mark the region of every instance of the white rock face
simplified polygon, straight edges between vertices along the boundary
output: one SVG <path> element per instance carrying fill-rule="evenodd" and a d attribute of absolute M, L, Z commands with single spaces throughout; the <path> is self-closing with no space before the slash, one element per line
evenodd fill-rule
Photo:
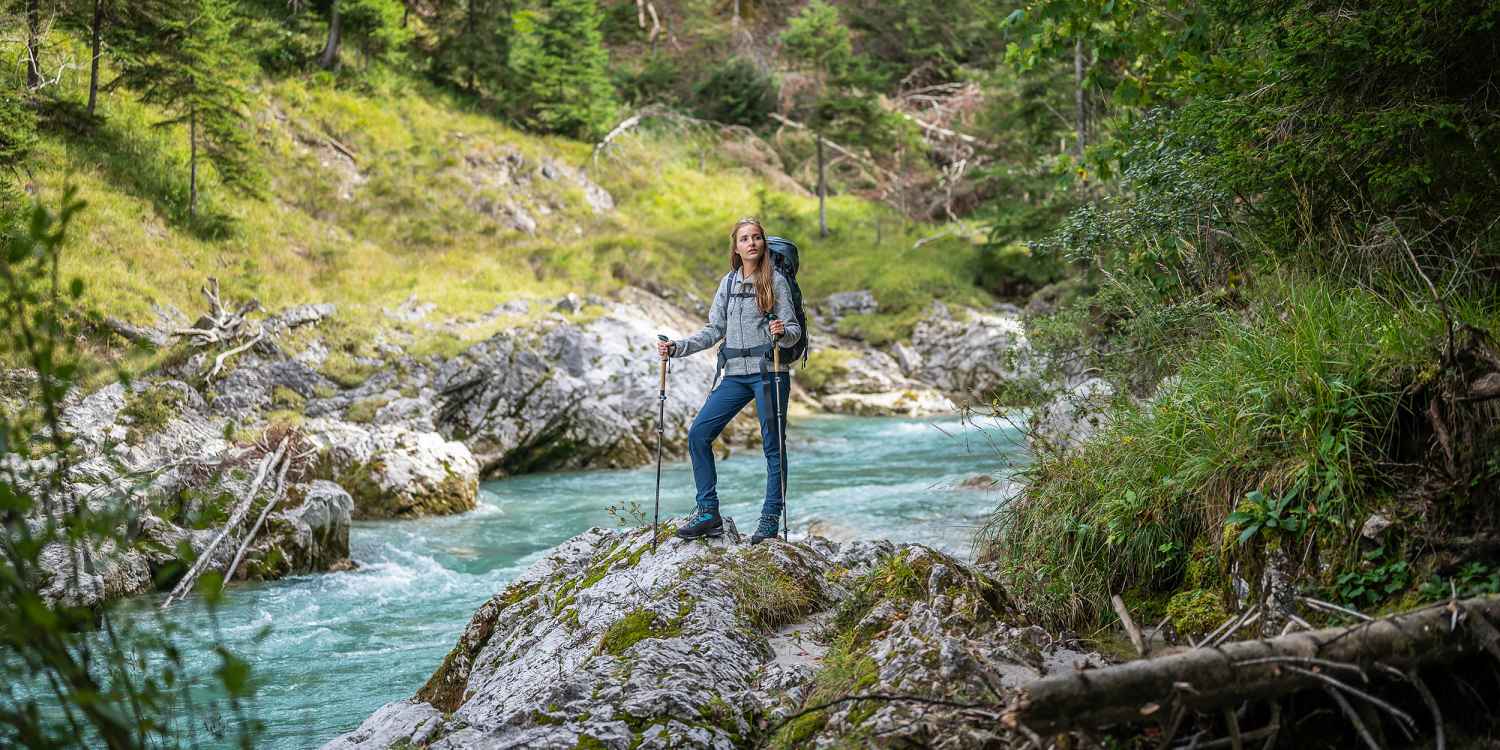
<path fill-rule="evenodd" d="M 908 358 L 916 368 L 915 378 L 932 387 L 986 403 L 994 392 L 1008 382 L 1038 376 L 1041 368 L 1026 339 L 1023 323 L 1015 313 L 966 310 L 966 320 L 955 316 L 940 302 L 934 302 L 926 318 L 916 325 L 911 338 L 911 348 L 917 356 Z"/>
<path fill-rule="evenodd" d="M 350 492 L 354 499 L 354 517 L 365 518 L 457 513 L 472 509 L 477 499 L 479 469 L 467 447 L 433 432 L 414 431 L 395 424 L 363 426 L 332 419 L 309 420 L 304 427 L 313 441 L 324 448 L 323 473 Z"/>
<path fill-rule="evenodd" d="M 222 517 L 248 490 L 252 479 L 242 465 L 259 460 L 258 448 L 230 445 L 224 438 L 224 419 L 206 414 L 203 400 L 184 382 L 137 380 L 130 393 L 116 383 L 84 398 L 65 410 L 61 419 L 83 456 L 65 472 L 62 495 L 52 499 L 55 512 L 85 504 L 98 514 L 120 514 L 118 537 L 96 538 L 70 546 L 57 541 L 44 547 L 40 561 L 49 577 L 41 592 L 49 602 L 88 606 L 151 590 L 160 572 L 184 564 L 178 549 L 186 543 L 195 558 L 202 555 L 221 528 L 196 519 Z M 240 570 L 227 572 L 227 577 L 271 578 L 325 569 L 347 557 L 351 505 L 348 494 L 335 485 L 317 481 L 306 484 L 293 483 L 247 548 Z M 148 395 L 159 400 L 163 424 L 134 424 L 126 412 L 129 401 Z M 247 520 L 213 552 L 213 568 L 224 572 L 252 524 Z M 39 478 L 56 467 L 54 460 L 24 462 L 11 455 L 11 466 Z M 267 486 L 250 507 L 257 513 L 271 496 Z M 38 529 L 41 518 L 28 519 Z"/>
<path fill-rule="evenodd" d="M 1035 628 L 1013 628 L 1000 620 L 1010 605 L 996 583 L 959 562 L 924 547 L 875 542 L 839 544 L 815 537 L 794 545 L 772 541 L 753 547 L 721 539 L 685 542 L 663 534 L 655 552 L 650 528 L 628 531 L 591 530 L 555 548 L 477 611 L 448 657 L 414 698 L 386 705 L 355 730 L 323 746 L 328 750 L 406 747 L 411 744 L 448 750 L 467 748 L 573 747 L 734 748 L 757 744 L 772 721 L 803 709 L 827 651 L 844 647 L 842 670 L 865 669 L 873 680 L 859 689 L 955 699 L 1036 677 L 1049 665 L 1069 664 L 1082 655 L 1056 647 Z M 828 746 L 885 731 L 915 746 L 972 747 L 1008 735 L 998 726 L 923 705 L 849 706 L 829 711 L 826 724 L 799 738 L 798 746 Z M 824 627 L 845 629 L 820 645 L 798 645 Z"/>
<path fill-rule="evenodd" d="M 871 394 L 857 393 L 832 393 L 821 397 L 820 402 L 825 409 L 832 412 L 868 416 L 892 416 L 920 417 L 955 413 L 957 407 L 947 396 L 930 389 L 914 389 Z"/>
<path fill-rule="evenodd" d="M 436 423 L 442 433 L 469 446 L 486 477 L 563 468 L 617 468 L 643 465 L 654 457 L 660 381 L 656 334 L 676 339 L 697 331 L 704 324 L 655 296 L 638 290 L 626 290 L 624 302 L 609 304 L 600 317 L 579 326 L 555 315 L 526 330 L 502 332 L 445 363 L 434 378 L 441 400 Z M 687 430 L 706 398 L 716 365 L 712 351 L 670 361 L 664 434 L 667 453 L 684 454 Z M 759 431 L 747 410 L 725 437 L 734 441 L 750 429 Z"/>
<path fill-rule="evenodd" d="M 1090 378 L 1074 385 L 1037 410 L 1033 415 L 1028 439 L 1036 450 L 1072 451 L 1089 439 L 1103 425 L 1108 406 L 1114 395 L 1114 388 L 1104 379 Z"/>

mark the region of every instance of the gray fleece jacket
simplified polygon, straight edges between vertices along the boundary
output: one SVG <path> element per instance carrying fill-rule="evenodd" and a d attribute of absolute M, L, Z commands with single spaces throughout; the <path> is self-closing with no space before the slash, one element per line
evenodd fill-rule
<path fill-rule="evenodd" d="M 769 322 L 761 311 L 754 296 L 755 286 L 752 280 L 743 278 L 740 270 L 734 270 L 722 279 L 710 308 L 709 319 L 705 327 L 689 337 L 673 342 L 672 357 L 684 357 L 712 347 L 722 339 L 730 349 L 748 349 L 772 343 L 768 328 Z M 776 317 L 784 323 L 785 331 L 778 343 L 783 349 L 794 345 L 802 335 L 801 326 L 796 322 L 789 284 L 780 272 L 773 272 L 773 287 Z M 759 375 L 763 364 L 758 358 L 737 358 L 727 361 L 724 375 Z M 783 357 L 781 371 L 790 371 L 790 363 Z M 771 370 L 771 362 L 765 362 L 765 369 Z"/>

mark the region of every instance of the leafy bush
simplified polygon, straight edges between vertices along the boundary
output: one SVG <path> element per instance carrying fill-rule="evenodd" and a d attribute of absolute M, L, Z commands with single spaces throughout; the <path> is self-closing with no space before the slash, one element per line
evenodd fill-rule
<path fill-rule="evenodd" d="M 1393 307 L 1372 293 L 1341 290 L 1311 280 L 1273 280 L 1244 319 L 1221 318 L 1200 353 L 1183 363 L 1176 383 L 1163 387 L 1150 402 L 1117 410 L 1103 431 L 1073 454 L 1042 457 L 1024 473 L 1025 491 L 994 515 L 986 531 L 988 554 L 1006 563 L 1012 588 L 1048 603 L 1058 620 L 1089 620 L 1108 609 L 1108 592 L 1136 587 L 1169 589 L 1182 576 L 1184 560 L 1170 551 L 1192 549 L 1198 539 L 1246 536 L 1246 550 L 1232 545 L 1223 554 L 1253 556 L 1270 534 L 1244 532 L 1252 527 L 1296 537 L 1316 528 L 1324 555 L 1349 558 L 1356 525 L 1367 517 L 1370 493 L 1392 481 L 1388 451 L 1404 388 L 1434 367 L 1442 321 L 1435 313 L 1406 306 Z M 1242 503 L 1255 490 L 1263 503 Z M 1225 527 L 1234 511 L 1237 525 Z"/>

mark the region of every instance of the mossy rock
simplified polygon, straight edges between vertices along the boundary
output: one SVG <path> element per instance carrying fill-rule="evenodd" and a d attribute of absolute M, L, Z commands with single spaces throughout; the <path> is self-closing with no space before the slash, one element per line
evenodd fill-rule
<path fill-rule="evenodd" d="M 1218 595 L 1212 591 L 1205 589 L 1195 589 L 1179 592 L 1170 599 L 1166 608 L 1170 622 L 1179 634 L 1194 637 L 1208 633 L 1223 623 L 1229 616 Z"/>
<path fill-rule="evenodd" d="M 614 623 L 606 630 L 598 648 L 599 653 L 622 657 L 628 649 L 643 640 L 655 638 L 668 638 L 681 634 L 680 623 L 667 622 L 658 627 L 658 615 L 650 610 L 636 608 Z"/>
<path fill-rule="evenodd" d="M 373 397 L 358 401 L 349 406 L 345 414 L 345 419 L 350 422 L 359 423 L 369 423 L 373 421 L 380 408 L 384 407 L 390 401 L 382 397 Z"/>
<path fill-rule="evenodd" d="M 301 413 L 305 411 L 306 400 L 300 393 L 289 387 L 282 385 L 277 385 L 272 389 L 271 398 L 271 405 L 273 410 L 294 412 Z"/>
<path fill-rule="evenodd" d="M 180 415 L 182 402 L 184 398 L 183 394 L 174 387 L 163 385 L 154 385 L 128 395 L 124 405 L 119 412 L 119 416 L 129 419 L 130 426 L 126 439 L 127 444 L 137 445 L 146 437 L 161 431 L 171 420 Z"/>

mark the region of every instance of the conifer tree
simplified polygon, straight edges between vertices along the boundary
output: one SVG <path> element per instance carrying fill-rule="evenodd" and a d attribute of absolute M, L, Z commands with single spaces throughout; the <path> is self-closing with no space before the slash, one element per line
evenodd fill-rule
<path fill-rule="evenodd" d="M 146 0 L 133 4 L 123 65 L 127 82 L 141 92 L 142 101 L 168 109 L 172 116 L 156 125 L 161 128 L 186 123 L 189 141 L 189 216 L 196 215 L 198 159 L 200 148 L 225 184 L 244 190 L 253 190 L 259 181 L 245 116 L 246 95 L 239 82 L 243 65 L 231 42 L 232 23 L 232 0 Z"/>
<path fill-rule="evenodd" d="M 601 16 L 595 0 L 542 0 L 537 8 L 517 13 L 514 18 L 509 63 L 510 77 L 515 83 L 511 96 L 511 108 L 518 120 L 535 130 L 585 138 L 600 134 L 610 124 L 616 109 L 615 95 L 607 72 L 608 58 L 600 28 Z"/>
<path fill-rule="evenodd" d="M 485 89 L 498 90 L 504 79 L 506 63 L 509 53 L 513 9 L 511 0 L 451 0 L 439 5 L 430 26 L 438 33 L 438 41 L 431 58 L 431 73 L 435 79 L 452 82 L 473 95 Z"/>

